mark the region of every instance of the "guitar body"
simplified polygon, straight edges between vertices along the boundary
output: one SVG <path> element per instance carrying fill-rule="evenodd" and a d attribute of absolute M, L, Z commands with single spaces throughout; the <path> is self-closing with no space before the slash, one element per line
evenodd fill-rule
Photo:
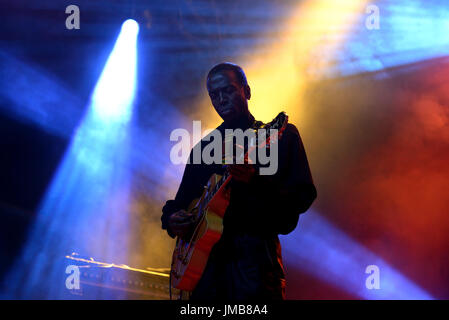
<path fill-rule="evenodd" d="M 184 240 L 178 237 L 172 259 L 170 286 L 185 291 L 193 291 L 202 275 L 207 263 L 211 250 L 221 237 L 223 229 L 223 217 L 229 204 L 230 196 L 230 183 L 231 177 L 227 171 L 222 176 L 215 174 L 211 176 L 202 195 L 199 199 L 193 201 L 187 209 L 187 211 L 197 217 L 197 223 L 193 234 L 189 240 Z M 268 124 L 263 126 L 264 129 L 275 129 L 275 134 L 265 137 L 249 150 L 266 146 L 268 147 L 282 136 L 288 121 L 288 116 L 282 111 L 273 121 Z"/>
<path fill-rule="evenodd" d="M 191 239 L 188 242 L 178 237 L 172 259 L 172 281 L 172 286 L 178 289 L 188 291 L 193 291 L 201 276 L 206 266 L 211 249 L 221 237 L 223 229 L 222 223 L 224 214 L 229 204 L 229 196 L 230 190 L 228 186 L 229 178 L 219 187 L 218 191 L 214 191 L 222 177 L 214 173 L 210 178 L 200 199 L 193 200 L 187 211 L 194 214 L 203 213 L 202 217 L 198 223 Z M 214 193 L 211 198 L 212 192 Z"/>

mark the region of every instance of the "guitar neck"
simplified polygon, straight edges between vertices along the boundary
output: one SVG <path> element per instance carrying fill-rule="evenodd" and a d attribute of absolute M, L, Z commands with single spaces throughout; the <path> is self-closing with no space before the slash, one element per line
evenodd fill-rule
<path fill-rule="evenodd" d="M 204 200 L 204 207 L 208 207 L 207 206 L 209 202 L 216 194 L 225 183 L 228 179 L 231 179 L 231 177 L 228 171 L 226 170 L 214 187 Z"/>
<path fill-rule="evenodd" d="M 284 131 L 288 122 L 288 116 L 282 111 L 272 122 L 262 127 L 266 130 L 274 129 L 278 130 L 277 135 L 273 136 L 271 134 L 265 139 L 261 142 L 257 141 L 256 144 L 248 148 L 248 151 L 244 154 L 244 159 L 248 158 L 249 154 L 257 148 L 268 146 L 281 138 Z M 208 194 L 204 200 L 203 204 L 204 204 L 203 208 L 206 208 L 210 201 L 227 181 L 231 179 L 228 169 L 217 182 L 214 187 Z"/>

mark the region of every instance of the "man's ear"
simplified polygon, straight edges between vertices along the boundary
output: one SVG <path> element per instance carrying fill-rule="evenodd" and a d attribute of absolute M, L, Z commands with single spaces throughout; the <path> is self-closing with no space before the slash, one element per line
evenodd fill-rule
<path fill-rule="evenodd" d="M 245 87 L 244 85 L 244 90 L 245 96 L 247 100 L 250 100 L 251 96 L 251 90 L 249 86 L 250 85 L 246 85 Z"/>

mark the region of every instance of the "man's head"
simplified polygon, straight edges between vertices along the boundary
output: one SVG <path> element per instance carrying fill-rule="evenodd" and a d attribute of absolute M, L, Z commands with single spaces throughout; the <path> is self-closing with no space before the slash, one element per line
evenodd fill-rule
<path fill-rule="evenodd" d="M 242 69 L 237 65 L 227 62 L 225 63 L 221 63 L 213 67 L 209 72 L 207 78 L 207 87 L 212 104 L 217 112 L 225 122 L 231 122 L 240 118 L 245 117 L 249 114 L 247 99 L 248 101 L 252 95 L 244 73 Z"/>

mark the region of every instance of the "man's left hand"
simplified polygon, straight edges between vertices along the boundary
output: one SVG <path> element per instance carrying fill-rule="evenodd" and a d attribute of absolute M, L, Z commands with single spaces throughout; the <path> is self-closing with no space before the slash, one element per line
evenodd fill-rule
<path fill-rule="evenodd" d="M 232 177 L 236 180 L 245 183 L 249 183 L 254 176 L 256 172 L 254 165 L 248 164 L 232 164 L 230 165 L 229 166 L 229 171 Z"/>

